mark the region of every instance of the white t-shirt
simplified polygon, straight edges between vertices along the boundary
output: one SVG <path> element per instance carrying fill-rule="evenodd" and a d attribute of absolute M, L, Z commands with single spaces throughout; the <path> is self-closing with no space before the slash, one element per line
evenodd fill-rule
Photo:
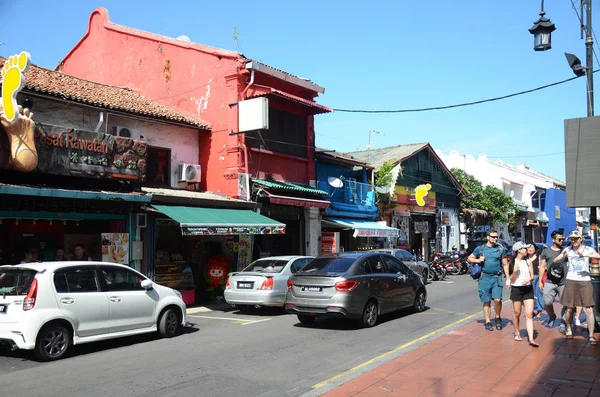
<path fill-rule="evenodd" d="M 514 270 L 518 275 L 515 281 L 510 285 L 518 287 L 522 286 L 531 285 L 531 281 L 528 263 L 528 261 L 524 259 L 518 262 L 515 259 L 515 268 Z"/>
<path fill-rule="evenodd" d="M 581 281 L 591 281 L 589 270 L 589 257 L 580 257 L 577 253 L 573 248 L 569 247 L 564 250 L 563 253 L 566 251 L 568 256 L 568 271 L 566 279 L 568 280 Z M 594 253 L 594 251 L 591 247 L 584 246 L 579 248 L 583 255 L 589 255 Z"/>

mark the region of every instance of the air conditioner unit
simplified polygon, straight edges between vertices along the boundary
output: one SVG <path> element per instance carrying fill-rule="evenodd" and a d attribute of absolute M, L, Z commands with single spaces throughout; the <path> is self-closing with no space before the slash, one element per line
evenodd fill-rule
<path fill-rule="evenodd" d="M 178 182 L 199 183 L 201 180 L 201 166 L 196 164 L 190 164 L 184 163 L 179 165 Z"/>
<path fill-rule="evenodd" d="M 117 126 L 113 126 L 111 130 L 109 132 L 110 135 L 116 136 L 133 139 L 136 140 L 140 140 L 141 136 L 141 131 L 132 128 Z"/>

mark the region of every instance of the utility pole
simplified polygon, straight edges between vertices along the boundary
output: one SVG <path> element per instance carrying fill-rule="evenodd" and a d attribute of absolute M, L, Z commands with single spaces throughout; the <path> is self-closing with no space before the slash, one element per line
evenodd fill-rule
<path fill-rule="evenodd" d="M 593 38 L 592 21 L 592 0 L 581 0 L 581 38 L 584 39 L 583 35 L 585 30 L 586 60 L 587 99 L 587 117 L 594 117 L 594 103 L 593 68 L 594 53 L 593 46 L 594 42 Z M 596 207 L 590 207 L 590 215 L 589 219 L 593 246 L 594 250 L 598 251 L 598 242 L 597 219 Z"/>

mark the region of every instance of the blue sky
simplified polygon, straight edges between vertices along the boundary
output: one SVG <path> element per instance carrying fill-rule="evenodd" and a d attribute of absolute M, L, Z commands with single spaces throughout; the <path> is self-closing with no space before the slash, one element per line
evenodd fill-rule
<path fill-rule="evenodd" d="M 29 0 L 25 4 L 0 0 L 0 55 L 7 56 L 25 49 L 32 54 L 32 62 L 52 69 L 86 32 L 90 13 L 98 6 L 107 7 L 112 22 L 172 37 L 186 34 L 195 42 L 241 52 L 249 57 L 314 81 L 327 89 L 317 101 L 332 108 L 355 109 L 405 109 L 454 104 L 504 95 L 573 77 L 563 52 L 573 52 L 585 61 L 585 43 L 580 38 L 579 23 L 570 0 L 546 0 L 546 15 L 558 26 L 552 37 L 552 51 L 533 52 L 533 37 L 527 30 L 539 16 L 540 0 L 484 1 L 480 0 L 312 1 L 188 1 L 168 2 L 128 0 L 80 1 L 53 1 Z M 418 113 L 388 114 L 351 114 L 339 112 L 316 116 L 316 141 L 318 146 L 343 151 L 365 149 L 371 129 L 384 135 L 372 135 L 372 148 L 427 141 L 445 153 L 456 148 L 462 154 L 481 154 L 515 165 L 524 162 L 540 171 L 564 180 L 564 119 L 586 116 L 586 81 L 582 78 L 562 85 L 507 100 L 456 109 Z M 239 32 L 237 46 L 233 39 L 233 28 Z M 595 43 L 596 52 L 600 55 L 600 43 Z M 580 0 L 573 0 L 578 9 Z"/>

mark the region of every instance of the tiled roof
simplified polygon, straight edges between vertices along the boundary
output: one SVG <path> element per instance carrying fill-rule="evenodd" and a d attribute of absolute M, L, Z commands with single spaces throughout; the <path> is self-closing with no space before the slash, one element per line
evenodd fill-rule
<path fill-rule="evenodd" d="M 259 184 L 265 187 L 279 190 L 294 191 L 300 193 L 305 193 L 315 195 L 323 195 L 327 196 L 329 194 L 322 190 L 308 186 L 294 183 L 286 182 L 281 182 L 256 179 L 252 178 L 253 183 Z"/>
<path fill-rule="evenodd" d="M 210 124 L 200 119 L 188 117 L 177 111 L 152 101 L 135 92 L 128 88 L 106 85 L 82 79 L 55 71 L 33 65 L 31 65 L 25 74 L 26 82 L 26 89 L 106 109 L 112 109 L 153 118 L 185 124 L 203 129 L 210 129 Z M 4 64 L 6 58 L 0 57 L 0 69 Z"/>

